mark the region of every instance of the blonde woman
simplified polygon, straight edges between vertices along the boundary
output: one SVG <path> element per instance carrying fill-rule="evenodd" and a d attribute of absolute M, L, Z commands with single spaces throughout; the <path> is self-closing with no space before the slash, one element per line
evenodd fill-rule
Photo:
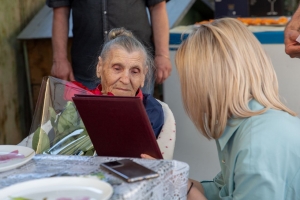
<path fill-rule="evenodd" d="M 225 18 L 203 25 L 198 28 L 181 44 L 176 55 L 176 64 L 180 79 L 182 95 L 185 109 L 188 115 L 198 129 L 206 138 L 215 140 L 218 150 L 221 172 L 211 181 L 198 182 L 191 179 L 188 186 L 188 199 L 233 199 L 237 200 L 278 199 L 299 199 L 300 195 L 300 122 L 295 113 L 284 105 L 279 99 L 277 78 L 270 60 L 253 34 L 240 22 L 234 19 Z"/>

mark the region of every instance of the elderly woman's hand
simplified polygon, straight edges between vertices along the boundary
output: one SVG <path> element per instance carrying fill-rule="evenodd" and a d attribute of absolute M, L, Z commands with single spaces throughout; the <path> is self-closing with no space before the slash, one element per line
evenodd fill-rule
<path fill-rule="evenodd" d="M 154 158 L 146 154 L 141 154 L 141 158 L 148 159 L 157 159 L 155 158 Z"/>
<path fill-rule="evenodd" d="M 188 184 L 188 188 L 187 199 L 190 200 L 207 200 L 204 194 L 204 190 L 202 184 L 199 182 L 192 179 L 189 179 Z"/>

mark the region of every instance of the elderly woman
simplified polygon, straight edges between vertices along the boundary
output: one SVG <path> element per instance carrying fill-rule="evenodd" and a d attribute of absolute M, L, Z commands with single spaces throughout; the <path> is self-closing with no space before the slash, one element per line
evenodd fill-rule
<path fill-rule="evenodd" d="M 271 62 L 258 41 L 250 31 L 240 22 L 234 19 L 224 18 L 201 26 L 192 32 L 188 38 L 181 44 L 176 55 L 176 64 L 180 79 L 183 102 L 186 112 L 200 132 L 208 139 L 215 139 L 222 171 L 211 181 L 198 182 L 191 179 L 188 186 L 188 199 L 233 199 L 237 200 L 262 199 L 298 199 L 300 195 L 300 122 L 295 113 L 285 106 L 279 99 L 277 78 Z"/>
<path fill-rule="evenodd" d="M 116 29 L 112 29 L 108 35 L 108 39 L 103 48 L 98 60 L 96 76 L 101 79 L 101 83 L 97 88 L 90 90 L 78 82 L 73 82 L 74 84 L 95 94 L 102 95 L 129 96 L 135 96 L 140 97 L 143 102 L 154 132 L 156 137 L 158 137 L 164 122 L 164 116 L 161 104 L 149 94 L 143 94 L 140 88 L 143 87 L 147 75 L 149 80 L 151 80 L 153 69 L 152 70 L 153 63 L 152 58 L 142 44 L 135 38 L 131 32 L 122 28 L 118 28 Z"/>
<path fill-rule="evenodd" d="M 175 127 L 172 131 L 173 138 L 172 142 L 168 141 L 168 145 L 165 144 L 165 139 L 166 131 L 161 133 L 165 118 L 164 110 L 166 109 L 167 105 L 154 99 L 151 95 L 143 94 L 140 88 L 144 86 L 146 76 L 152 77 L 152 58 L 148 53 L 144 46 L 133 36 L 131 32 L 122 28 L 110 30 L 111 31 L 99 57 L 96 74 L 101 80 L 101 84 L 96 88 L 91 90 L 76 82 L 70 83 L 49 76 L 45 85 L 46 90 L 40 97 L 42 104 L 36 109 L 34 122 L 31 128 L 31 135 L 23 140 L 20 145 L 30 146 L 35 149 L 37 153 L 85 155 L 93 155 L 93 146 L 89 138 L 82 121 L 72 101 L 73 94 L 90 94 L 105 95 L 128 96 L 135 96 L 140 98 L 143 103 L 151 124 L 159 146 L 164 158 L 168 159 L 172 158 L 174 148 L 175 136 Z M 165 120 L 170 121 L 170 117 Z"/>

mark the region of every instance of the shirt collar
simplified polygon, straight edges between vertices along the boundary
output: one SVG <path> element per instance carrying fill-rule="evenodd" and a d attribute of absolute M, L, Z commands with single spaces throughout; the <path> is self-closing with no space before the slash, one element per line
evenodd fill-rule
<path fill-rule="evenodd" d="M 96 94 L 103 95 L 101 91 L 102 91 L 102 86 L 100 83 L 97 88 L 93 90 L 97 90 L 93 93 Z M 136 97 L 139 97 L 142 101 L 143 99 L 143 94 L 141 89 L 138 89 L 137 94 L 136 92 Z M 110 92 L 108 92 L 107 95 L 110 96 L 114 96 L 114 94 Z"/>
<path fill-rule="evenodd" d="M 222 135 L 217 141 L 219 143 L 221 151 L 222 151 L 230 139 L 239 127 L 247 118 L 231 118 L 227 121 L 227 125 L 225 129 L 225 130 Z M 254 99 L 253 99 L 249 102 L 248 107 L 249 107 L 251 111 L 256 111 L 264 109 L 264 106 L 263 106 Z"/>

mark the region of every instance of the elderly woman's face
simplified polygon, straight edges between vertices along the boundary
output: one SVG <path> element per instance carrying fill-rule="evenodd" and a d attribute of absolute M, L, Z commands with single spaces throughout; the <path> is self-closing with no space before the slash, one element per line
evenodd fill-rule
<path fill-rule="evenodd" d="M 144 85 L 145 75 L 145 70 L 144 66 L 145 60 L 144 56 L 140 51 L 136 51 L 129 53 L 123 49 L 119 49 L 115 48 L 115 49 L 110 50 L 108 57 L 105 61 L 99 56 L 99 61 L 97 67 L 97 76 L 101 79 L 102 89 L 102 93 L 106 94 L 109 92 L 113 93 L 116 96 L 135 96 L 138 89 Z"/>

